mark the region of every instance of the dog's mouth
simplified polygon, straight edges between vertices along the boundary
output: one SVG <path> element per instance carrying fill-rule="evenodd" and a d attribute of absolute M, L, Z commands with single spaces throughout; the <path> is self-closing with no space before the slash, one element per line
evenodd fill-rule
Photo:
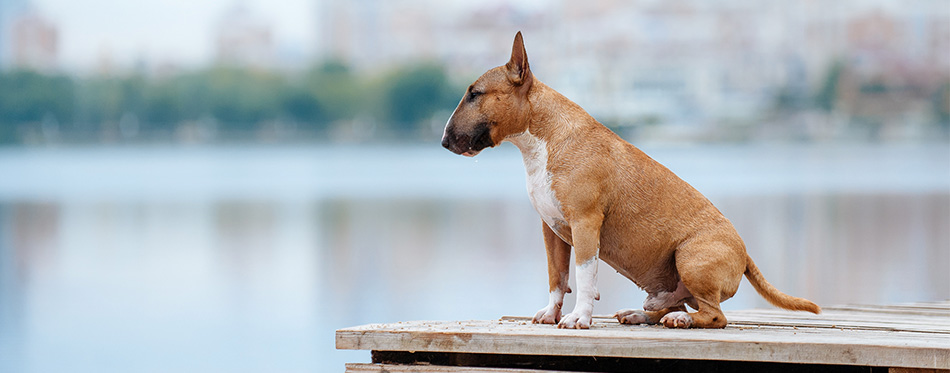
<path fill-rule="evenodd" d="M 443 147 L 455 153 L 468 157 L 473 157 L 480 153 L 483 149 L 494 146 L 490 133 L 491 124 L 484 122 L 475 126 L 474 136 L 467 134 L 447 134 L 442 143 Z"/>
<path fill-rule="evenodd" d="M 470 152 L 475 152 L 471 155 L 474 155 L 486 148 L 494 146 L 494 144 L 491 138 L 490 131 L 492 124 L 485 122 L 477 125 L 476 128 L 476 135 L 473 139 L 470 148 Z"/>

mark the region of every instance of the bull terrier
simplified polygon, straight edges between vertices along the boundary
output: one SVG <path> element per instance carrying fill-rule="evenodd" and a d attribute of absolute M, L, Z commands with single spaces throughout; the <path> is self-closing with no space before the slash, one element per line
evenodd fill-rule
<path fill-rule="evenodd" d="M 592 323 L 593 302 L 601 297 L 595 287 L 600 259 L 649 293 L 642 310 L 620 310 L 614 316 L 623 324 L 661 324 L 671 328 L 723 328 L 728 324 L 719 304 L 734 295 L 744 274 L 759 294 L 779 308 L 820 313 L 820 308 L 814 302 L 784 294 L 768 283 L 747 253 L 743 242 L 730 221 L 699 192 L 668 169 L 605 127 L 576 104 L 537 79 L 530 70 L 521 32 L 515 36 L 510 59 L 505 65 L 490 69 L 469 86 L 461 101 L 447 122 L 442 139 L 442 146 L 457 154 L 472 157 L 484 149 L 509 141 L 519 148 L 525 165 L 529 198 L 542 219 L 542 231 L 548 262 L 549 302 L 533 318 L 533 323 L 556 324 L 560 328 L 588 329 Z M 572 312 L 562 317 L 563 296 L 571 291 L 568 282 L 572 246 L 575 253 L 577 302 Z M 697 311 L 687 313 L 686 304 Z"/>

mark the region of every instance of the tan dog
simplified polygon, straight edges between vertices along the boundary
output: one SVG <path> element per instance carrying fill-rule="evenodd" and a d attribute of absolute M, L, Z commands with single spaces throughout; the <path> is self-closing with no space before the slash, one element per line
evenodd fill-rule
<path fill-rule="evenodd" d="M 743 242 L 730 222 L 700 193 L 660 164 L 598 122 L 576 104 L 536 79 L 530 70 L 520 31 L 515 38 L 510 61 L 506 65 L 490 69 L 471 85 L 446 125 L 441 145 L 457 154 L 474 156 L 484 149 L 509 140 L 520 149 L 525 164 L 529 197 L 543 221 L 543 236 L 547 252 L 550 293 L 549 304 L 534 316 L 535 323 L 557 324 L 563 328 L 590 328 L 594 300 L 600 297 L 595 287 L 599 258 L 649 293 L 642 310 L 621 310 L 614 315 L 622 324 L 661 323 L 668 327 L 723 328 L 727 323 L 719 303 L 735 295 L 743 273 L 763 297 L 777 307 L 820 313 L 820 308 L 810 301 L 781 293 L 766 281 L 746 252 Z M 578 294 L 575 310 L 561 318 L 563 295 L 571 292 L 568 283 L 571 246 L 574 246 Z M 685 303 L 698 311 L 686 314 Z"/>

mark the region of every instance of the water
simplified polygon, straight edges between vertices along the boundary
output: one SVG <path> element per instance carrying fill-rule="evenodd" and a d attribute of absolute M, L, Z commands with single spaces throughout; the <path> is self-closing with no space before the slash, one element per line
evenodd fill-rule
<path fill-rule="evenodd" d="M 476 319 L 532 314 L 547 303 L 546 267 L 539 220 L 527 200 L 520 154 L 508 144 L 471 159 L 455 156 L 435 146 L 325 147 L 108 148 L 0 149 L 0 372 L 341 371 L 345 361 L 368 361 L 368 352 L 334 351 L 334 329 L 366 323 L 429 319 Z M 940 300 L 950 298 L 950 145 L 898 145 L 645 147 L 646 151 L 702 191 L 733 221 L 765 276 L 781 290 L 817 301 L 820 305 Z M 601 263 L 600 300 L 594 313 L 605 314 L 642 304 L 644 293 Z M 767 306 L 744 281 L 736 297 L 723 304 L 725 310 Z"/>

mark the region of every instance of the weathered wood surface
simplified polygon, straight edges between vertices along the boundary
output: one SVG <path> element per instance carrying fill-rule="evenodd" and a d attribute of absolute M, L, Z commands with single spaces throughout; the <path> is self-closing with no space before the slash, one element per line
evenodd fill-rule
<path fill-rule="evenodd" d="M 658 326 L 640 326 L 622 325 L 607 316 L 596 317 L 591 330 L 562 330 L 550 325 L 533 325 L 526 317 L 507 317 L 491 321 L 423 321 L 388 324 L 373 324 L 338 330 L 336 334 L 337 349 L 548 355 L 772 362 L 950 369 L 950 300 L 945 302 L 888 306 L 846 306 L 825 308 L 820 315 L 771 309 L 727 312 L 729 327 L 716 330 L 688 329 L 669 329 Z"/>

